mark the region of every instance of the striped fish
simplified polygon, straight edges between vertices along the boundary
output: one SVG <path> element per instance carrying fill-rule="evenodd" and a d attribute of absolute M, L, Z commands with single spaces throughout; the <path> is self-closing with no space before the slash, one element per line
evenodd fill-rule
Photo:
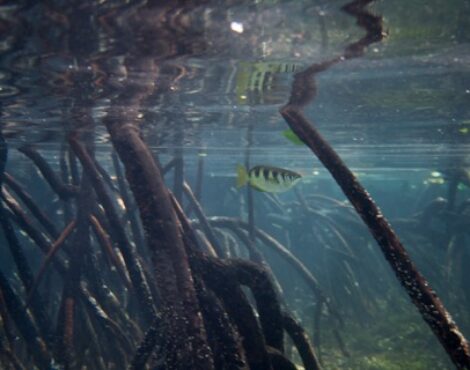
<path fill-rule="evenodd" d="M 272 90 L 276 90 L 275 81 L 279 76 L 280 74 L 293 73 L 302 68 L 300 64 L 290 63 L 262 62 L 248 62 L 240 62 L 237 66 L 235 78 L 235 87 L 237 99 L 239 104 L 250 104 L 250 99 L 262 103 L 264 100 L 264 95 Z"/>
<path fill-rule="evenodd" d="M 283 192 L 288 190 L 296 184 L 301 179 L 301 175 L 293 171 L 275 167 L 258 165 L 248 170 L 242 165 L 237 165 L 237 188 L 241 187 L 247 184 L 251 185 L 255 190 L 266 192 Z"/>

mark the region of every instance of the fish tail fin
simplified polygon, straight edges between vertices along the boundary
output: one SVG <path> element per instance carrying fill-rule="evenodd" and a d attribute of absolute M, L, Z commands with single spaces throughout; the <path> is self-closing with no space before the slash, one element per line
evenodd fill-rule
<path fill-rule="evenodd" d="M 239 188 L 243 186 L 247 183 L 248 179 L 248 175 L 247 171 L 245 167 L 241 165 L 237 165 L 237 177 L 236 184 L 237 188 Z"/>

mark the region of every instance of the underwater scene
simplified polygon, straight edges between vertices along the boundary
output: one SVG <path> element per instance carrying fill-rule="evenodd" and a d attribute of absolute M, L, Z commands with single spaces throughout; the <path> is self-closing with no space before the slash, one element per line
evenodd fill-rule
<path fill-rule="evenodd" d="M 470 2 L 466 0 L 192 0 L 19 0 L 0 3 L 0 370 L 337 370 L 402 370 L 470 369 L 470 224 Z"/>

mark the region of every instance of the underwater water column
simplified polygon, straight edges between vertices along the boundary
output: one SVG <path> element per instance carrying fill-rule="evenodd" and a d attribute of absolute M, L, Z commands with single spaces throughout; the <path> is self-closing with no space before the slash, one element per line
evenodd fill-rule
<path fill-rule="evenodd" d="M 333 65 L 345 60 L 362 56 L 367 46 L 374 42 L 380 41 L 384 36 L 381 17 L 373 15 L 363 8 L 374 0 L 358 0 L 344 5 L 343 10 L 357 19 L 357 24 L 366 30 L 366 35 L 358 41 L 347 46 L 343 55 L 321 63 L 312 65 L 305 70 L 296 74 L 293 82 L 290 99 L 287 105 L 281 108 L 280 113 L 294 132 L 312 151 L 329 171 L 371 232 L 398 279 L 419 311 L 423 319 L 431 328 L 458 369 L 470 369 L 470 351 L 468 343 L 439 298 L 411 260 L 405 248 L 369 194 L 331 146 L 322 136 L 311 122 L 303 113 L 303 108 L 314 99 L 317 92 L 314 76 Z"/>

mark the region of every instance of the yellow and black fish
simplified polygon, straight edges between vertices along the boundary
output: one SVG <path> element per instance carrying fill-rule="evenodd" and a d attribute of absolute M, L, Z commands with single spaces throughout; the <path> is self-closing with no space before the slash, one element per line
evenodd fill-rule
<path fill-rule="evenodd" d="M 283 192 L 288 190 L 296 184 L 301 179 L 301 175 L 293 171 L 276 167 L 266 166 L 255 166 L 248 171 L 243 165 L 237 165 L 237 187 L 241 187 L 248 183 L 250 185 L 255 189 L 259 191 L 270 192 Z"/>
<path fill-rule="evenodd" d="M 269 96 L 278 91 L 280 87 L 276 85 L 275 80 L 282 74 L 293 73 L 302 67 L 298 64 L 290 63 L 262 62 L 240 62 L 237 66 L 235 78 L 235 87 L 238 104 L 257 104 L 264 103 L 266 99 L 275 98 L 274 96 Z"/>

